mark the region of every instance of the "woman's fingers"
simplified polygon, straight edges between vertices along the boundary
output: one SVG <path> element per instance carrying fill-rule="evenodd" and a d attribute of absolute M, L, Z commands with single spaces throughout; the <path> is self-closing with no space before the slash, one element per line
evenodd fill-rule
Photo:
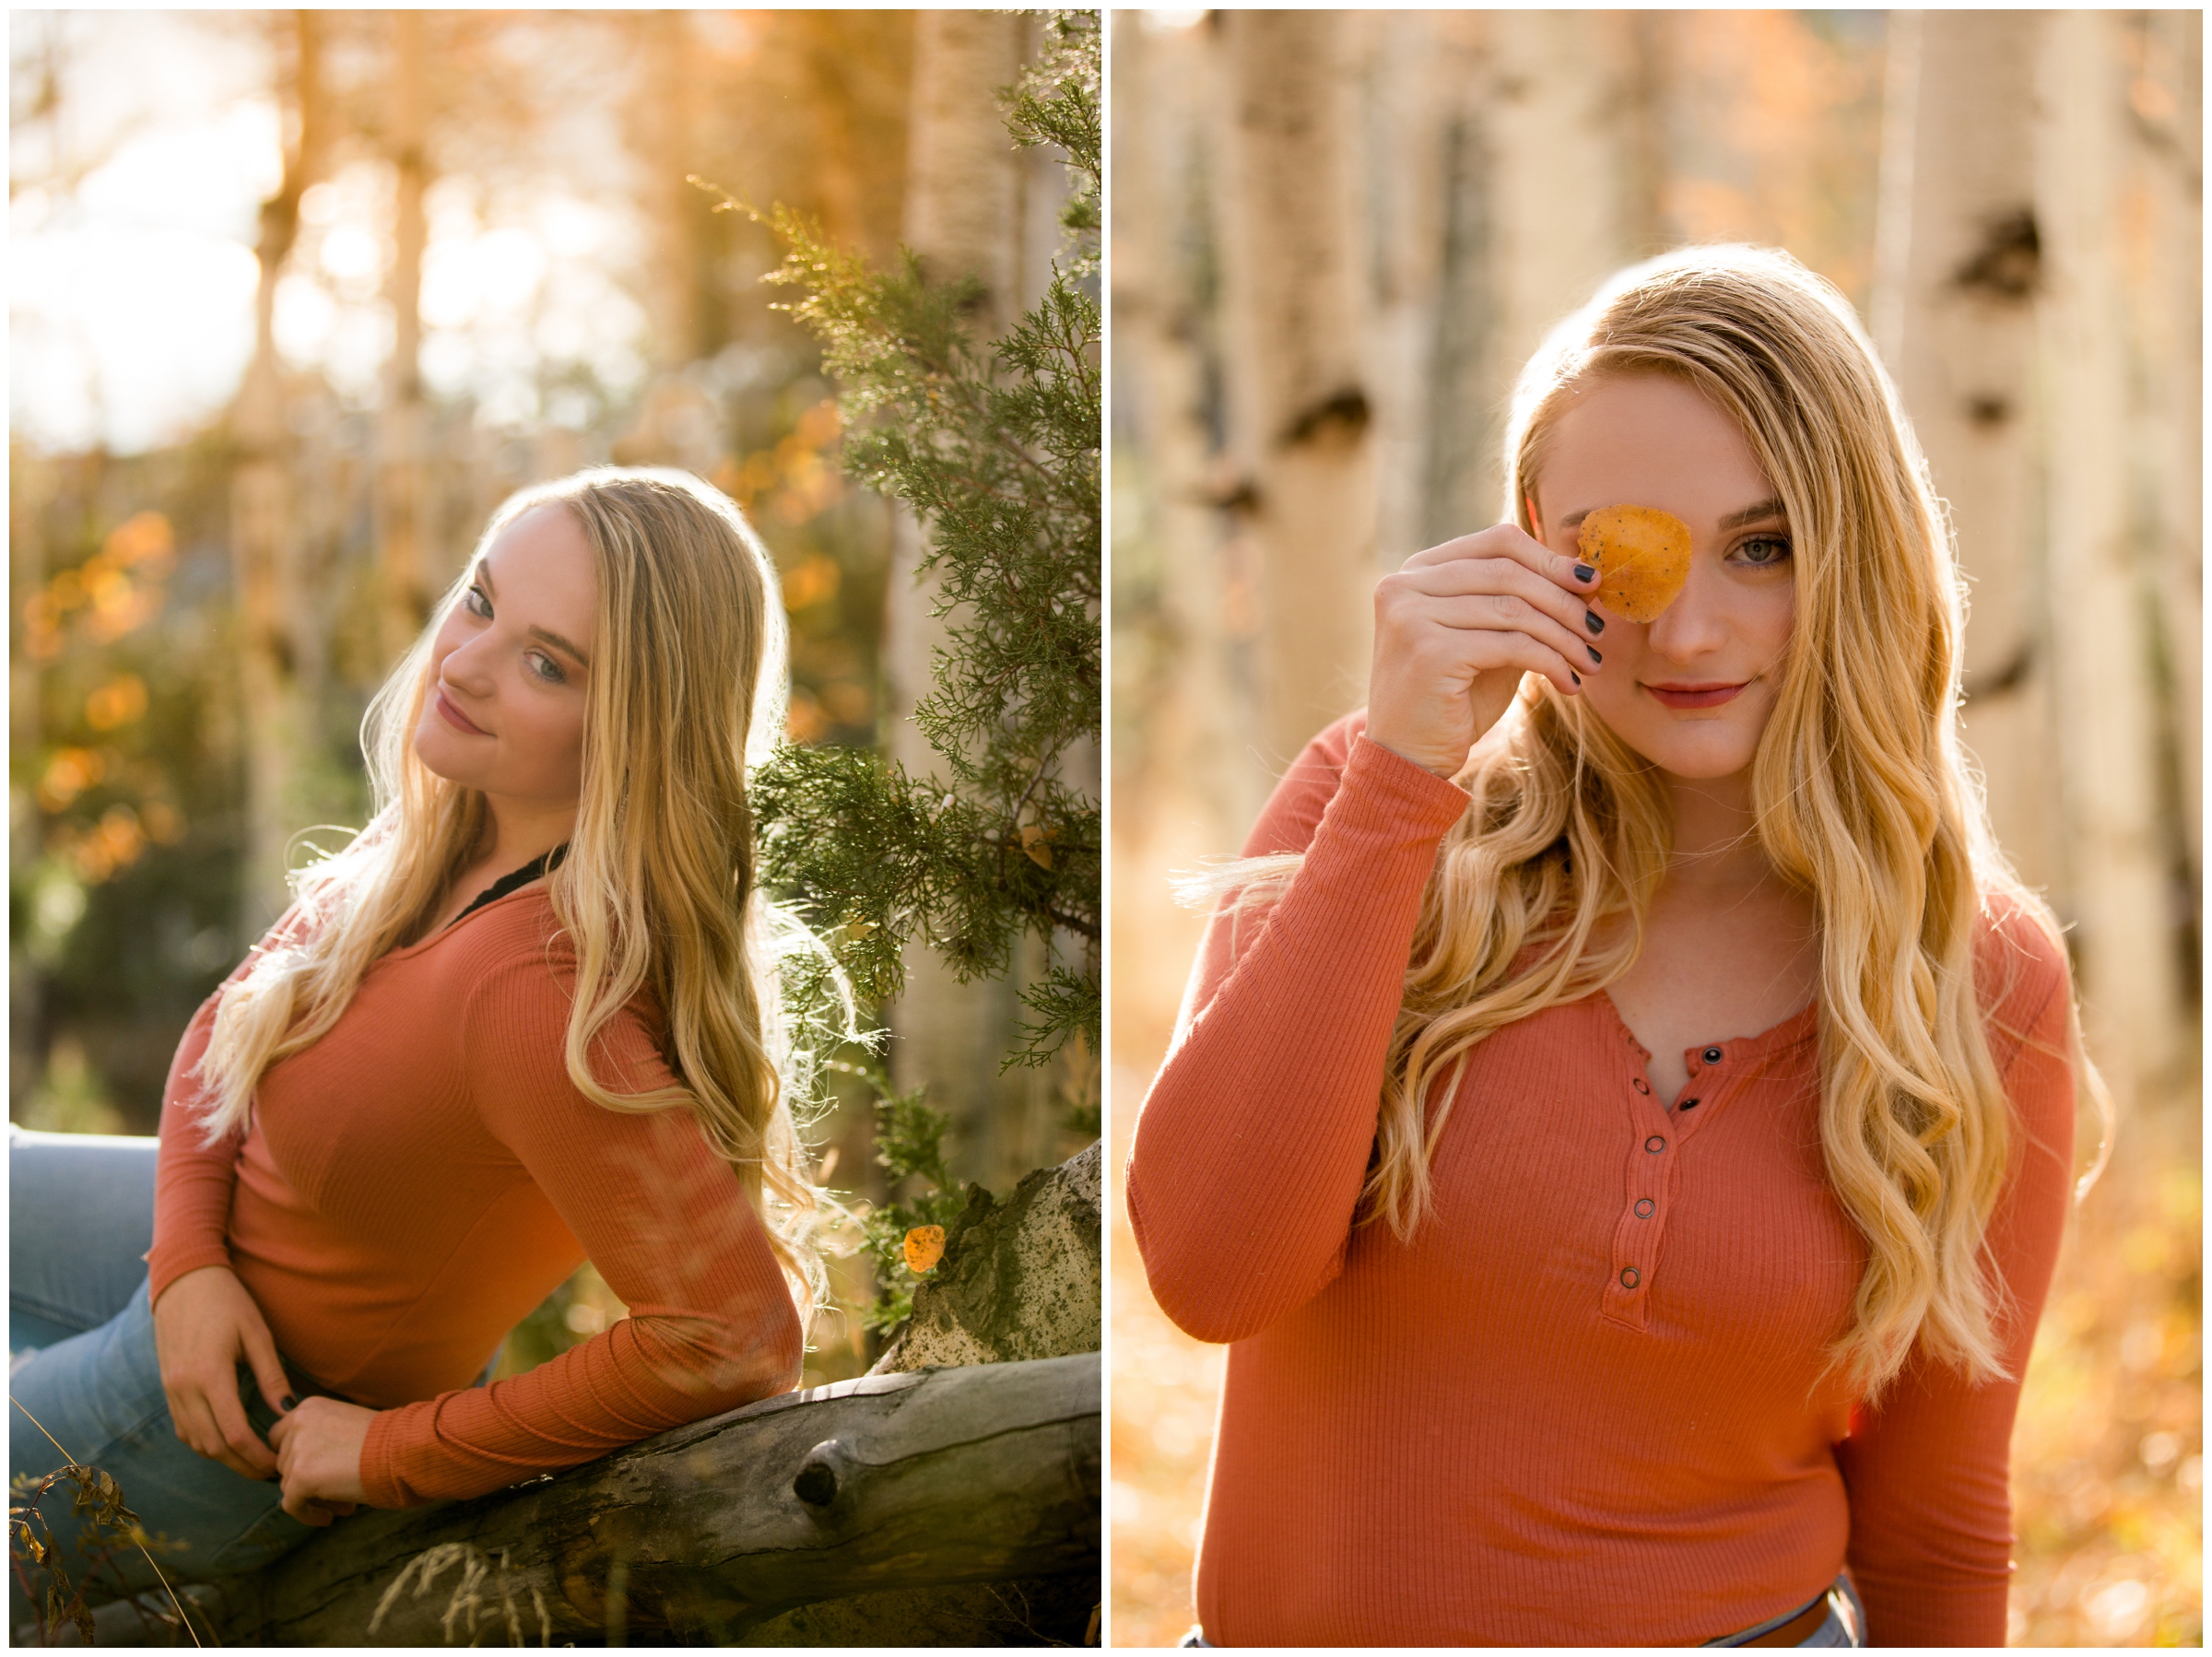
<path fill-rule="evenodd" d="M 1458 537 L 1416 554 L 1400 568 L 1407 572 L 1490 558 L 1508 558 L 1566 593 L 1593 596 L 1600 584 L 1595 570 L 1581 560 L 1553 551 L 1512 523 L 1501 523 L 1469 535 Z"/>
<path fill-rule="evenodd" d="M 1411 592 L 1436 598 L 1512 594 L 1554 619 L 1573 633 L 1594 639 L 1606 625 L 1591 607 L 1593 595 L 1568 591 L 1515 559 L 1489 557 L 1464 558 L 1402 571 L 1398 578 Z"/>
<path fill-rule="evenodd" d="M 302 1493 L 296 1494 L 288 1484 L 282 1503 L 283 1510 L 303 1523 L 319 1527 L 330 1525 L 335 1516 L 331 1508 Z"/>
<path fill-rule="evenodd" d="M 1471 664 L 1479 671 L 1508 669 L 1538 673 L 1548 678 L 1562 694 L 1574 695 L 1579 690 L 1578 668 L 1553 647 L 1523 632 L 1492 631 L 1470 636 L 1468 652 Z"/>
<path fill-rule="evenodd" d="M 261 1467 L 230 1444 L 210 1400 L 197 1392 L 171 1398 L 171 1419 L 179 1437 L 197 1453 L 223 1464 L 242 1476 L 265 1481 L 276 1468 L 273 1456 Z M 249 1428 L 245 1436 L 253 1438 Z"/>
<path fill-rule="evenodd" d="M 265 1324 L 257 1316 L 241 1324 L 241 1337 L 262 1395 L 271 1410 L 281 1416 L 293 1406 L 293 1393 Z"/>
<path fill-rule="evenodd" d="M 250 1425 L 237 1390 L 234 1370 L 226 1377 L 227 1385 L 219 1382 L 209 1390 L 206 1395 L 222 1443 L 230 1453 L 218 1458 L 254 1479 L 265 1479 L 277 1469 L 276 1458 Z"/>
<path fill-rule="evenodd" d="M 1602 652 L 1589 639 L 1519 594 L 1487 593 L 1428 600 L 1423 607 L 1424 618 L 1437 626 L 1466 636 L 1462 641 L 1477 669 L 1507 664 L 1503 660 L 1482 660 L 1486 634 L 1494 639 L 1511 635 L 1525 637 L 1559 658 L 1562 666 L 1584 673 L 1602 669 Z"/>

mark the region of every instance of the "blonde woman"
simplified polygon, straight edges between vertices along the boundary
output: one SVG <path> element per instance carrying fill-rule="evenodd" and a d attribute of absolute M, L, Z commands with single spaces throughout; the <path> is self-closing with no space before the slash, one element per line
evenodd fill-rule
<path fill-rule="evenodd" d="M 13 1470 L 43 1472 L 57 1461 L 29 1415 L 76 1456 L 113 1474 L 147 1529 L 186 1545 L 167 1569 L 188 1581 L 256 1568 L 359 1504 L 392 1509 L 481 1494 L 794 1386 L 820 1269 L 807 1227 L 817 1193 L 792 1119 L 747 798 L 747 767 L 782 727 L 784 631 L 771 565 L 733 503 L 686 474 L 603 468 L 523 491 L 496 513 L 465 572 L 381 692 L 363 730 L 380 810 L 351 847 L 300 876 L 296 904 L 191 1023 L 171 1068 L 155 1169 L 149 1143 L 18 1138 L 11 1149 Z M 529 1374 L 474 1386 L 508 1330 L 589 1256 L 631 1314 Z M 115 1561 L 136 1586 L 151 1576 L 135 1554 Z"/>
<path fill-rule="evenodd" d="M 1199 1557 L 1195 1644 L 1997 1644 L 2006 1638 L 2008 1431 L 2069 1199 L 2077 1075 L 2090 1090 L 2058 928 L 1994 846 L 1956 735 L 1961 589 L 1944 521 L 1894 394 L 1842 296 L 1783 254 L 1711 247 L 1630 269 L 1557 330 L 1520 379 L 1506 449 L 1512 521 L 1418 554 L 1379 584 L 1368 707 L 1322 733 L 1288 771 L 1219 894 L 1173 1050 L 1141 1112 L 1127 1203 L 1154 1294 L 1183 1329 L 1231 1346 Z M 1688 579 L 1656 618 L 1634 622 L 1606 601 L 1578 541 L 1586 514 L 1622 504 L 1669 512 L 1690 531 Z"/>

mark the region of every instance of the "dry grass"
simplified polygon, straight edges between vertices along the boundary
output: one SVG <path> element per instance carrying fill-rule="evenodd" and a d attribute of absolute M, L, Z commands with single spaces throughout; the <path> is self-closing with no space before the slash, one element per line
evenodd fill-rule
<path fill-rule="evenodd" d="M 2018 1575 L 2012 1598 L 2011 1643 L 2037 1645 L 2202 1644 L 2202 1528 L 2199 1124 L 2194 1084 L 2147 1105 L 2123 1128 L 2110 1169 L 2083 1206 L 2068 1239 L 2025 1389 L 2014 1454 Z M 1112 1279 L 1112 1637 L 1116 1646 L 1171 1645 L 1194 1622 L 1190 1579 L 1225 1349 L 1194 1342 L 1171 1326 L 1148 1296 L 1121 1201 L 1119 1174 L 1146 1078 L 1118 1067 L 1112 1103 L 1115 1135 Z"/>

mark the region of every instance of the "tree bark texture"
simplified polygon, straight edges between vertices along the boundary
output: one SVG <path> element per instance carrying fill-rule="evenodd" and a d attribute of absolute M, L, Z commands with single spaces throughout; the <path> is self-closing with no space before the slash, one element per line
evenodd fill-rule
<path fill-rule="evenodd" d="M 2030 541 L 2036 297 L 2042 275 L 2035 203 L 2035 57 L 2046 13 L 1934 11 L 1894 14 L 1889 24 L 1888 101 L 1874 305 L 1883 351 L 1949 514 L 1972 597 L 1965 641 L 1965 737 L 1984 775 L 1996 838 L 2029 885 L 2046 887 L 2058 877 L 2057 779 L 2049 762 L 2053 719 L 2047 571 Z"/>
<path fill-rule="evenodd" d="M 2203 12 L 2179 10 L 2134 12 L 2126 27 L 2136 31 L 2139 67 L 2128 111 L 2140 192 L 2130 251 L 2139 293 L 2134 333 L 2142 399 L 2130 448 L 2137 461 L 2161 634 L 2167 750 L 2171 765 L 2165 790 L 2179 911 L 2201 917 L 2203 758 L 2203 292 L 2202 129 Z M 2184 938 L 2184 963 L 2195 959 L 2194 939 Z"/>
<path fill-rule="evenodd" d="M 2044 432 L 2059 769 L 2068 854 L 2062 911 L 2076 923 L 2085 1001 L 2100 1054 L 2116 1062 L 2122 1081 L 2155 1075 L 2179 1055 L 2178 970 L 2156 775 L 2156 709 L 2149 679 L 2149 617 L 2157 596 L 2130 499 L 2129 380 L 2119 249 L 2126 90 L 2116 50 L 2122 20 L 2110 14 L 2068 10 L 2050 15 L 2037 61 L 2036 211 L 2046 280 L 2037 315 Z"/>
<path fill-rule="evenodd" d="M 1363 701 L 1371 637 L 1372 588 L 1377 576 L 1377 476 L 1373 396 L 1368 373 L 1365 237 L 1356 204 L 1356 107 L 1347 52 L 1350 19 L 1344 12 L 1219 12 L 1212 16 L 1218 37 L 1217 239 L 1223 277 L 1221 321 L 1228 394 L 1230 459 L 1242 478 L 1258 558 L 1262 733 L 1267 758 L 1279 768 L 1324 724 Z"/>
<path fill-rule="evenodd" d="M 1071 1605 L 1097 1604 L 1100 1489 L 1100 1367 L 1095 1355 L 860 1379 L 765 1401 L 658 1437 L 583 1467 L 466 1503 L 344 1519 L 263 1573 L 197 1595 L 224 1644 L 744 1643 L 776 1622 L 786 1642 L 935 1643 L 931 1628 L 896 1621 L 901 1590 L 1024 1581 L 1037 1584 L 1025 1623 L 1009 1593 L 997 1643 L 1016 1643 L 1022 1632 L 1079 1642 Z M 964 1631 L 987 1633 L 997 1601 L 973 1594 Z M 786 1615 L 832 1600 L 848 1603 L 808 1618 Z"/>

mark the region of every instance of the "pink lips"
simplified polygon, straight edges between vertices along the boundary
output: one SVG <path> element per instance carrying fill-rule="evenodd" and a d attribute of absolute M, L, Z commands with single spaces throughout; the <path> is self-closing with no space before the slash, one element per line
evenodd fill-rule
<path fill-rule="evenodd" d="M 435 704 L 438 711 L 448 723 L 466 734 L 484 735 L 488 734 L 475 724 L 449 699 L 441 687 L 436 696 Z"/>
<path fill-rule="evenodd" d="M 1745 683 L 1662 687 L 1647 684 L 1642 687 L 1665 706 L 1680 709 L 1700 709 L 1721 706 L 1735 698 L 1745 687 Z"/>

